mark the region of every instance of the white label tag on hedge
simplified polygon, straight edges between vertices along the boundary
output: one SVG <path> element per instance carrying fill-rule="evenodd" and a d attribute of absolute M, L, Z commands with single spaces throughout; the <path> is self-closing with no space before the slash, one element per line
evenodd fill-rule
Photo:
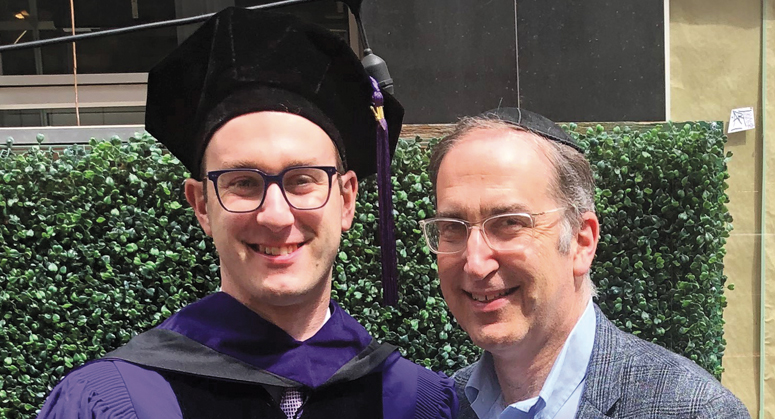
<path fill-rule="evenodd" d="M 741 131 L 750 130 L 755 128 L 755 118 L 754 111 L 752 107 L 734 109 L 731 111 L 730 120 L 728 126 L 728 134 Z"/>

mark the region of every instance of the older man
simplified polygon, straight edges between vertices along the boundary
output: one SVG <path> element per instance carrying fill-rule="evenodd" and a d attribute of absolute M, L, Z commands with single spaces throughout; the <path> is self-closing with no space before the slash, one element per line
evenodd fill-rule
<path fill-rule="evenodd" d="M 457 407 L 452 381 L 401 358 L 392 346 L 381 344 L 331 299 L 332 268 L 342 233 L 351 227 L 359 178 L 375 172 L 378 136 L 387 150 L 385 127 L 390 126 L 394 145 L 404 112 L 396 100 L 378 90 L 349 46 L 334 33 L 289 16 L 229 7 L 214 16 L 150 72 L 146 127 L 184 163 L 193 176 L 185 182 L 185 195 L 205 233 L 212 237 L 219 256 L 222 291 L 181 309 L 161 325 L 132 339 L 127 345 L 69 374 L 51 393 L 39 418 L 393 418 L 398 419 L 452 417 Z M 385 98 L 384 118 L 380 101 Z"/>
<path fill-rule="evenodd" d="M 745 407 L 713 377 L 689 360 L 618 330 L 591 300 L 595 290 L 588 275 L 599 238 L 599 225 L 594 206 L 594 184 L 590 166 L 574 140 L 547 118 L 524 110 L 507 107 L 460 121 L 454 132 L 436 146 L 430 161 L 437 205 L 437 217 L 422 222 L 429 248 L 438 255 L 438 268 L 443 294 L 454 316 L 476 345 L 484 349 L 481 360 L 455 373 L 462 418 L 658 418 L 673 417 L 690 418 L 749 417 Z"/>

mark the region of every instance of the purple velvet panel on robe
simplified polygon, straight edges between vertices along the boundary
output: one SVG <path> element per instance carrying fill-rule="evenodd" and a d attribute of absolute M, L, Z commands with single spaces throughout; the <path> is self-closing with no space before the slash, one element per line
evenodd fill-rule
<path fill-rule="evenodd" d="M 331 304 L 331 317 L 314 336 L 303 342 L 297 341 L 277 326 L 265 320 L 226 293 L 216 293 L 186 307 L 161 324 L 160 328 L 179 333 L 217 351 L 259 368 L 296 381 L 312 388 L 322 385 L 343 366 L 369 345 L 372 339 L 366 330 L 335 303 Z"/>

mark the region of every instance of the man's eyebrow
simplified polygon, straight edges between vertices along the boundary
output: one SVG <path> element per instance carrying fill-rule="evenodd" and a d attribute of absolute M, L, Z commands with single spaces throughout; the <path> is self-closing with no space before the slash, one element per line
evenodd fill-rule
<path fill-rule="evenodd" d="M 486 209 L 484 212 L 487 216 L 491 216 L 500 214 L 513 213 L 530 213 L 529 207 L 523 204 L 519 203 L 513 203 L 511 204 L 506 204 L 494 206 Z"/>
<path fill-rule="evenodd" d="M 501 214 L 514 213 L 529 213 L 530 211 L 526 205 L 519 203 L 513 203 L 511 204 L 502 204 L 482 209 L 483 218 Z M 481 220 L 467 220 L 466 211 L 461 208 L 453 208 L 446 210 L 437 212 L 436 217 L 443 218 L 453 218 L 475 222 Z"/>
<path fill-rule="evenodd" d="M 224 165 L 225 170 L 226 169 L 255 169 L 256 165 L 251 163 L 247 161 L 237 161 L 233 162 L 230 162 Z"/>
<path fill-rule="evenodd" d="M 237 160 L 235 161 L 229 162 L 224 165 L 224 169 L 257 169 L 262 171 L 266 171 L 260 167 L 254 162 L 247 160 Z M 284 168 L 300 166 L 320 166 L 320 164 L 317 164 L 310 161 L 298 160 L 293 160 L 288 162 L 288 163 Z"/>
<path fill-rule="evenodd" d="M 463 211 L 457 210 L 450 210 L 446 211 L 437 211 L 436 216 L 438 218 L 448 218 L 463 219 L 465 218 L 461 216 L 462 212 Z"/>

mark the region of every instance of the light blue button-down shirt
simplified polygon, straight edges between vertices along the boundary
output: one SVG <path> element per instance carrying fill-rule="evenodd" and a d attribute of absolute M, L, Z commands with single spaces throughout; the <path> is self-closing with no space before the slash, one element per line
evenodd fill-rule
<path fill-rule="evenodd" d="M 596 324 L 595 312 L 591 300 L 568 337 L 537 397 L 517 402 L 503 408 L 505 404 L 494 367 L 491 353 L 485 352 L 472 373 L 465 387 L 465 394 L 477 416 L 481 419 L 562 419 L 575 417 L 583 391 L 587 367 L 592 353 Z"/>

